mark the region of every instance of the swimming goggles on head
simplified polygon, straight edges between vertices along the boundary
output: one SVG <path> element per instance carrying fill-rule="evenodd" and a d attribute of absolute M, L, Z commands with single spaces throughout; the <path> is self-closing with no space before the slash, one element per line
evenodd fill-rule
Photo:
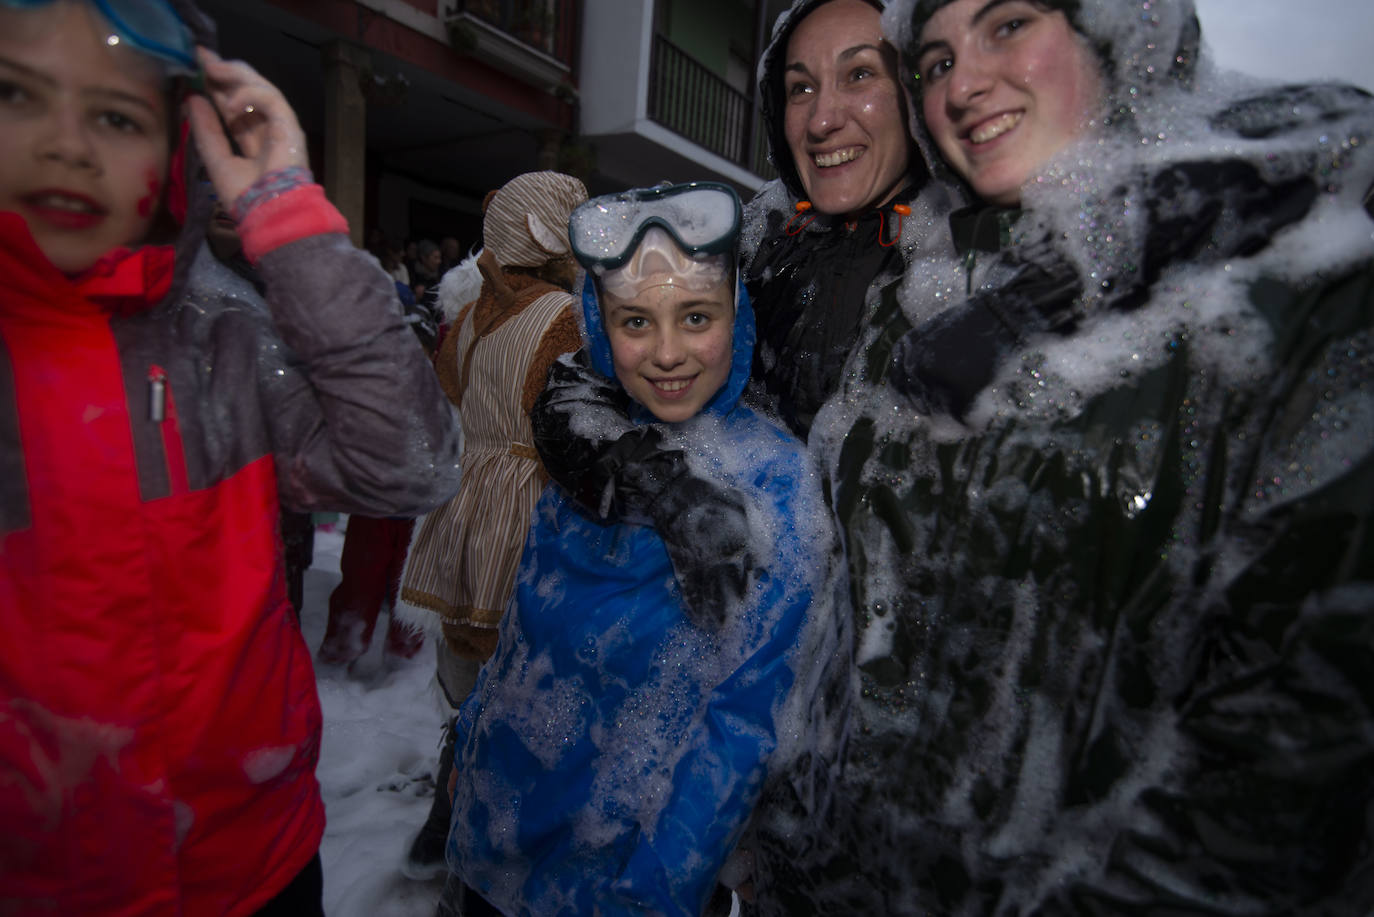
<path fill-rule="evenodd" d="M 599 273 L 620 267 L 629 260 L 650 228 L 659 227 L 668 233 L 686 254 L 698 258 L 733 252 L 742 221 L 742 208 L 737 194 L 729 185 L 713 182 L 695 182 L 683 184 L 662 185 L 593 198 L 578 206 L 569 217 L 569 236 L 574 256 L 586 269 Z"/>
<path fill-rule="evenodd" d="M 190 31 L 166 0 L 88 0 L 113 27 L 115 34 L 106 40 L 112 45 L 124 41 L 138 51 L 156 58 L 169 66 L 174 75 L 197 75 L 200 69 L 194 54 L 194 42 Z M 0 0 L 0 5 L 21 9 L 32 9 L 50 4 L 55 0 Z"/>

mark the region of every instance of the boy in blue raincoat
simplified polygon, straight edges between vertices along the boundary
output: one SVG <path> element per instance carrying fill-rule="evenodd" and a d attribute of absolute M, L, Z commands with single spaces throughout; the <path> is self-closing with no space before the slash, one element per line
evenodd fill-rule
<path fill-rule="evenodd" d="M 569 234 L 586 274 L 582 299 L 586 352 L 596 370 L 619 381 L 635 417 L 718 489 L 695 504 L 674 509 L 668 544 L 649 524 L 600 524 L 553 484 L 538 504 L 511 605 L 502 621 L 498 646 L 457 718 L 454 762 L 457 779 L 447 859 L 456 876 L 507 915 L 701 914 L 770 776 L 799 760 L 834 761 L 833 749 L 815 748 L 815 717 L 841 715 L 827 706 L 848 674 L 847 616 L 835 612 L 841 587 L 835 540 L 805 448 L 777 423 L 741 402 L 751 365 L 755 321 L 733 260 L 741 207 L 727 186 L 697 183 L 594 198 L 574 211 Z M 715 571 L 744 578 L 743 589 L 679 584 L 669 552 L 687 549 L 730 559 Z M 734 512 L 713 511 L 724 500 Z"/>

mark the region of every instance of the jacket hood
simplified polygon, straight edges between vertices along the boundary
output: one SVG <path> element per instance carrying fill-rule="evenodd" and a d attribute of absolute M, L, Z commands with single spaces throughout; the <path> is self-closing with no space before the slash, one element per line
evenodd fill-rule
<path fill-rule="evenodd" d="M 218 48 L 217 31 L 214 21 L 191 0 L 169 0 L 170 5 L 190 31 L 196 44 L 207 47 L 213 50 Z"/>
<path fill-rule="evenodd" d="M 171 246 L 175 255 L 175 271 L 171 294 L 177 299 L 184 289 L 191 267 L 204 241 L 206 228 L 214 209 L 213 193 L 207 182 L 203 180 L 203 166 L 185 119 L 178 124 L 174 122 L 173 129 L 178 132 L 174 138 L 162 213 L 154 223 L 145 244 Z M 213 20 L 191 0 L 169 0 L 169 4 L 189 30 L 195 45 L 218 51 L 217 29 Z M 173 105 L 179 107 L 182 98 L 191 91 L 181 79 L 173 83 Z"/>
<path fill-rule="evenodd" d="M 1358 88 L 1338 84 L 1280 85 L 1212 68 L 1202 54 L 1193 0 L 1080 0 L 1071 6 L 1052 0 L 1100 57 L 1104 81 L 1104 104 L 1087 129 L 1022 188 L 1020 216 L 980 284 L 997 284 L 997 314 L 1006 313 L 1008 289 L 1019 288 L 1034 317 L 1006 322 L 1016 337 L 1005 353 L 1019 353 L 1033 337 L 1119 316 L 1158 335 L 1186 326 L 1194 345 L 1209 356 L 1215 378 L 1244 378 L 1250 367 L 1233 344 L 1233 329 L 1262 322 L 1251 308 L 1251 286 L 1261 278 L 1305 287 L 1321 276 L 1335 276 L 1369 260 L 1374 249 L 1365 203 L 1374 179 L 1374 98 Z M 908 274 L 905 305 L 927 336 L 911 367 L 943 350 L 931 322 L 954 326 L 986 314 L 976 294 L 965 308 L 952 309 L 924 279 Z M 1133 340 L 1117 350 L 1104 346 L 1069 373 L 1076 398 L 1114 384 L 1113 368 L 1134 363 Z M 893 0 L 884 27 L 902 43 L 905 72 L 920 31 L 939 0 Z M 919 117 L 912 117 L 937 176 L 972 195 L 938 157 Z M 1011 383 L 965 373 L 953 388 L 968 395 Z M 1068 361 L 1076 340 L 1062 351 L 1046 350 L 1046 360 Z M 1150 350 L 1149 360 L 1164 360 L 1166 352 Z M 1017 374 L 1010 360 L 997 373 Z M 969 402 L 939 396 L 930 403 Z"/>
<path fill-rule="evenodd" d="M 732 332 L 732 360 L 730 373 L 724 385 L 703 407 L 702 413 L 727 414 L 736 406 L 748 382 L 752 363 L 756 331 L 754 313 L 738 269 L 736 279 L 735 317 Z M 619 382 L 616 376 L 609 339 L 604 328 L 596 283 L 590 273 L 584 272 L 582 285 L 581 310 L 583 336 L 595 370 L 619 387 Z M 632 399 L 633 414 L 638 419 L 653 418 Z"/>
<path fill-rule="evenodd" d="M 757 77 L 761 111 L 770 145 L 770 158 L 788 192 L 796 199 L 803 199 L 807 196 L 789 148 L 785 134 L 784 70 L 788 43 L 795 30 L 810 13 L 830 0 L 795 0 L 790 8 L 781 13 L 775 22 L 768 44 L 758 66 Z M 918 158 L 913 155 L 911 165 L 913 176 L 924 173 Z M 862 0 L 881 12 L 889 0 Z"/>
<path fill-rule="evenodd" d="M 1121 99 L 1122 93 L 1136 95 L 1170 83 L 1189 82 L 1196 68 L 1200 31 L 1193 0 L 1039 0 L 1043 6 L 1063 12 L 1074 28 L 1094 46 L 1108 84 L 1108 96 L 1130 107 L 1129 101 Z M 955 0 L 890 0 L 884 13 L 884 32 L 900 51 L 904 62 L 910 66 L 912 52 L 916 49 L 921 30 L 934 13 Z"/>
<path fill-rule="evenodd" d="M 589 197 L 582 181 L 568 175 L 550 171 L 523 173 L 512 179 L 500 188 L 488 194 L 484 202 L 483 236 L 486 249 L 491 252 L 501 266 L 539 267 L 553 259 L 569 255 L 568 224 L 569 214 Z"/>

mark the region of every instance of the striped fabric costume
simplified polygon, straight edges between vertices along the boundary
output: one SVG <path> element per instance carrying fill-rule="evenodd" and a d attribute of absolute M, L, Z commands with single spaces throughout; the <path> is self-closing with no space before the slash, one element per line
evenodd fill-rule
<path fill-rule="evenodd" d="M 464 432 L 463 480 L 459 494 L 421 522 L 402 583 L 402 602 L 438 614 L 450 651 L 467 659 L 484 660 L 495 645 L 496 629 L 510 594 L 532 511 L 547 479 L 533 447 L 528 412 L 543 385 L 551 362 L 581 344 L 569 292 L 534 275 L 534 270 L 567 255 L 567 215 L 587 194 L 578 180 L 552 171 L 522 174 L 487 197 L 484 221 L 485 250 L 478 262 L 484 277 L 480 297 L 464 307 L 436 359 L 442 384 L 461 414 Z"/>

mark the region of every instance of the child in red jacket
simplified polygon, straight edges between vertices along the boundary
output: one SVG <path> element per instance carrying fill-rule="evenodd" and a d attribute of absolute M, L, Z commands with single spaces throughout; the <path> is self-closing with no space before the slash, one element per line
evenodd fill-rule
<path fill-rule="evenodd" d="M 345 223 L 309 175 L 303 132 L 282 95 L 249 67 L 195 47 L 211 40 L 212 27 L 189 3 L 160 0 L 3 0 L 0 4 L 0 456 L 0 845 L 0 913 L 103 914 L 320 914 L 319 845 L 325 815 L 314 773 L 322 726 L 310 658 L 287 599 L 278 526 L 281 500 L 296 509 L 398 515 L 423 513 L 457 489 L 458 433 L 453 415 L 401 314 L 388 275 L 348 241 Z M 236 297 L 201 240 L 212 197 L 198 180 L 201 163 L 239 224 L 246 254 L 264 280 L 268 307 Z M 180 123 L 186 87 L 203 80 L 208 94 L 185 99 L 194 147 Z"/>

